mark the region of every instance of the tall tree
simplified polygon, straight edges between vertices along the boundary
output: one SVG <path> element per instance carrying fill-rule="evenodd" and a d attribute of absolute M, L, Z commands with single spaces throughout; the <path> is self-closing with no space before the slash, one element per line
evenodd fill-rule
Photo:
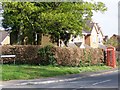
<path fill-rule="evenodd" d="M 81 34 L 83 28 L 87 28 L 86 24 L 86 20 L 91 19 L 91 18 L 93 15 L 93 11 L 99 11 L 104 12 L 106 9 L 105 5 L 101 2 L 94 3 L 92 2 L 84 2 L 81 0 L 81 2 L 4 2 L 3 5 L 4 12 L 3 15 L 4 19 L 3 20 L 3 24 L 2 24 L 4 28 L 11 28 L 13 33 L 14 31 L 18 33 L 18 40 L 21 41 L 27 36 L 30 44 L 35 44 L 35 34 L 37 33 L 46 34 L 50 34 L 53 41 L 54 42 L 58 42 L 59 39 L 63 40 L 65 44 L 69 40 L 70 36 L 70 34 L 72 34 L 76 35 Z"/>
<path fill-rule="evenodd" d="M 31 44 L 35 44 L 35 34 L 38 33 L 42 32 L 40 21 L 39 14 L 40 16 L 41 11 L 43 11 L 44 7 L 42 10 L 42 5 L 41 3 L 41 7 L 37 6 L 37 3 L 25 2 L 5 2 L 4 4 L 3 2 L 3 7 L 4 11 L 3 16 L 4 17 L 3 22 L 2 24 L 4 28 L 9 29 L 7 28 L 11 28 L 12 32 L 16 32 L 16 34 L 18 37 L 18 43 L 22 44 L 24 38 L 27 37 L 28 37 L 28 43 Z"/>
<path fill-rule="evenodd" d="M 93 11 L 99 11 L 104 12 L 106 9 L 105 5 L 103 3 L 99 2 L 95 3 L 87 2 L 80 1 L 82 2 L 66 2 L 62 3 L 56 2 L 57 3 L 52 3 L 51 8 L 51 9 L 45 12 L 42 12 L 41 16 L 43 20 L 45 29 L 48 29 L 45 31 L 49 31 L 49 34 L 51 34 L 51 37 L 53 40 L 58 42 L 59 39 L 62 39 L 64 41 L 65 45 L 66 45 L 66 44 L 69 39 L 71 34 L 77 35 L 82 33 L 83 28 L 89 28 L 86 25 L 86 20 L 91 20 L 91 18 L 93 15 Z"/>

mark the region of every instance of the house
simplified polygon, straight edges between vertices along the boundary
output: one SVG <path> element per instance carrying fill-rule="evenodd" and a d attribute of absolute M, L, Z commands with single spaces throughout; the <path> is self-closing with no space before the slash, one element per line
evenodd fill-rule
<path fill-rule="evenodd" d="M 0 30 L 0 45 L 6 45 L 10 44 L 10 37 L 8 32 L 3 30 Z"/>
<path fill-rule="evenodd" d="M 50 38 L 51 37 L 50 35 L 46 35 L 42 34 L 41 39 L 40 45 L 44 46 L 49 45 L 54 45 L 62 47 L 66 46 L 71 47 L 87 48 L 101 48 L 105 49 L 106 48 L 103 44 L 103 40 L 104 36 L 102 32 L 100 27 L 99 27 L 98 23 L 96 23 L 92 21 L 88 20 L 86 23 L 86 24 L 89 28 L 89 30 L 85 29 L 82 30 L 82 34 L 81 36 L 79 35 L 76 36 L 72 34 L 69 35 L 71 35 L 69 40 L 67 44 L 67 45 L 62 42 L 64 41 L 60 40 L 56 43 L 56 41 L 53 42 Z M 16 42 L 14 40 L 14 39 L 16 40 L 15 34 L 14 33 L 12 37 L 12 34 L 11 37 L 12 41 Z"/>
<path fill-rule="evenodd" d="M 50 35 L 44 35 L 43 33 L 41 40 L 41 44 L 42 46 L 51 45 L 56 45 L 57 47 L 57 43 L 52 43 L 50 37 Z"/>
<path fill-rule="evenodd" d="M 71 35 L 69 40 L 67 44 L 68 47 L 72 47 L 87 48 L 99 48 L 106 49 L 106 46 L 103 45 L 103 42 L 104 36 L 102 32 L 100 27 L 99 27 L 98 23 L 93 22 L 91 21 L 87 21 L 86 25 L 87 23 L 87 26 L 91 29 L 89 30 L 83 29 L 82 31 L 82 35 L 80 36 L 81 35 L 74 36 L 76 35 Z M 50 36 L 48 35 L 49 36 L 44 35 L 42 38 L 41 46 L 42 44 L 43 46 L 46 45 L 53 44 L 54 45 L 58 45 L 56 44 L 51 43 L 50 40 Z M 65 46 L 63 42 L 63 41 L 60 40 L 61 44 L 59 44 L 60 47 L 64 47 Z"/>
<path fill-rule="evenodd" d="M 91 21 L 87 21 L 87 26 L 91 29 L 89 30 L 83 29 L 82 32 L 82 36 L 79 35 L 74 37 L 75 36 L 71 36 L 71 38 L 68 43 L 68 46 L 71 47 L 77 46 L 81 48 L 105 48 L 105 46 L 103 44 L 103 40 L 104 36 L 102 32 L 100 27 L 99 27 L 98 23 L 95 23 Z"/>

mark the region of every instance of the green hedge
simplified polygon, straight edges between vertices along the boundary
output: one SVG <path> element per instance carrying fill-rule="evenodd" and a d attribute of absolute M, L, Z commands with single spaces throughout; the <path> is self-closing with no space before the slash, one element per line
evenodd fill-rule
<path fill-rule="evenodd" d="M 13 46 L 7 45 L 6 46 L 2 46 L 2 54 L 15 54 L 16 56 L 15 61 L 16 59 L 16 64 L 26 64 L 43 65 L 54 65 L 71 66 L 85 66 L 96 65 L 103 64 L 104 60 L 104 55 L 102 50 L 100 49 L 84 49 L 76 48 L 62 47 L 48 46 L 44 47 L 37 45 L 17 45 Z M 4 64 L 13 64 L 13 60 L 15 59 L 11 58 L 2 58 Z"/>
<path fill-rule="evenodd" d="M 39 61 L 37 51 L 38 53 L 38 49 L 42 47 L 41 46 L 33 45 L 35 46 L 29 45 L 23 45 L 25 46 L 21 45 L 12 45 L 14 46 L 8 45 L 4 45 L 6 46 L 2 46 L 2 54 L 6 55 L 7 54 L 15 54 L 16 56 L 15 60 L 16 62 L 14 63 L 19 64 L 38 64 Z M 3 62 L 3 63 L 8 64 L 13 64 L 14 58 L 2 58 Z"/>

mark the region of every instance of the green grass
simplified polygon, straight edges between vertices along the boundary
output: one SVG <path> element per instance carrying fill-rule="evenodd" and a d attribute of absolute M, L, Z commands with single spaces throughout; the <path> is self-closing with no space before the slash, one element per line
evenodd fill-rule
<path fill-rule="evenodd" d="M 67 67 L 59 66 L 61 67 L 46 66 L 37 66 L 21 65 L 2 65 L 2 80 L 13 80 L 18 79 L 16 80 L 21 79 L 27 79 L 25 80 L 30 79 L 35 79 L 43 77 L 49 77 L 63 75 L 71 74 L 75 74 L 83 72 L 89 72 L 94 71 L 105 70 L 110 69 L 110 67 L 104 66 L 97 66 L 81 67 Z"/>

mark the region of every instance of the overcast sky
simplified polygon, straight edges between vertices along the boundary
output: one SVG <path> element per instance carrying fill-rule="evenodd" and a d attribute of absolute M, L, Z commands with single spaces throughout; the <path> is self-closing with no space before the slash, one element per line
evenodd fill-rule
<path fill-rule="evenodd" d="M 97 13 L 94 13 L 93 20 L 94 21 L 97 23 L 98 23 L 102 30 L 104 35 L 108 35 L 109 37 L 113 35 L 114 34 L 118 34 L 118 3 L 120 0 L 93 0 L 96 1 L 100 1 L 104 3 L 105 3 L 105 4 L 108 9 L 104 14 L 100 13 L 101 12 Z M 85 1 L 89 1 L 91 0 L 87 0 Z"/>

